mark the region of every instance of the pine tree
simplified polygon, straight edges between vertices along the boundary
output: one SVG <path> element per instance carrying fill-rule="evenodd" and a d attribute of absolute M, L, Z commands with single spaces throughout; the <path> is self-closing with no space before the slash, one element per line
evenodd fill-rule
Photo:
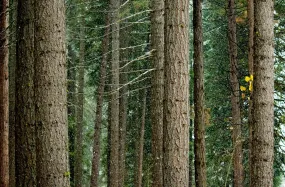
<path fill-rule="evenodd" d="M 165 79 L 164 90 L 165 90 L 164 117 L 164 154 L 163 159 L 164 169 L 164 187 L 171 187 L 176 186 L 183 187 L 188 187 L 189 183 L 188 177 L 189 177 L 188 171 L 189 169 L 188 165 L 189 143 L 189 73 L 188 69 L 189 55 L 189 0 L 165 0 L 165 71 L 164 75 Z"/>
<path fill-rule="evenodd" d="M 205 143 L 205 125 L 204 102 L 204 73 L 203 50 L 203 39 L 202 16 L 202 0 L 194 0 L 193 3 L 193 19 L 194 41 L 194 108 L 195 112 L 194 127 L 194 146 L 195 162 L 194 160 L 195 166 L 195 182 L 197 187 L 206 187 L 206 176 Z"/>
<path fill-rule="evenodd" d="M 163 107 L 164 89 L 163 85 L 164 81 L 164 0 L 152 0 L 150 5 L 152 10 L 151 15 L 151 48 L 152 52 L 151 57 L 152 67 L 155 69 L 152 74 L 151 104 L 151 113 L 152 135 L 152 165 L 153 163 L 152 172 L 152 187 L 163 187 Z"/>
<path fill-rule="evenodd" d="M 252 127 L 252 133 L 251 170 L 251 187 L 269 186 L 273 186 L 273 172 L 274 150 L 274 76 L 274 45 L 273 41 L 274 37 L 274 22 L 273 18 L 274 2 L 270 0 L 261 1 L 259 0 L 255 0 L 254 3 L 254 64 L 253 96 Z"/>
<path fill-rule="evenodd" d="M 8 59 L 9 55 L 8 51 L 8 31 L 7 33 L 8 25 L 8 12 L 9 0 L 2 0 L 0 3 L 0 14 L 1 12 L 0 19 L 0 186 L 7 187 L 9 186 L 9 149 L 8 145 L 9 137 L 9 115 L 8 86 Z"/>
<path fill-rule="evenodd" d="M 18 1 L 17 30 L 17 45 L 16 78 L 16 104 L 15 109 L 16 114 L 15 125 L 16 157 L 15 156 L 16 164 L 16 186 L 29 187 L 27 186 L 36 187 L 36 158 L 35 115 L 34 86 L 34 0 L 28 0 L 24 2 L 22 1 Z"/>
<path fill-rule="evenodd" d="M 67 103 L 66 58 L 65 35 L 65 4 L 64 0 L 52 0 L 48 2 L 44 0 L 38 0 L 34 2 L 35 22 L 34 57 L 35 61 L 35 77 L 34 81 L 35 85 L 35 104 L 36 140 L 37 168 L 36 172 L 37 176 L 37 186 L 46 187 L 70 187 L 69 178 L 68 153 L 68 141 L 67 118 Z"/>

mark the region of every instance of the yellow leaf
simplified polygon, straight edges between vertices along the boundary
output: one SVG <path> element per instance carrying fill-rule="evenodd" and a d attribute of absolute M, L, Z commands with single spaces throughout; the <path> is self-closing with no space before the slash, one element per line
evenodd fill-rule
<path fill-rule="evenodd" d="M 247 82 L 251 81 L 251 79 L 248 75 L 247 77 L 246 75 L 245 80 Z"/>
<path fill-rule="evenodd" d="M 240 90 L 242 91 L 246 91 L 246 87 L 242 86 L 240 86 Z"/>
<path fill-rule="evenodd" d="M 249 91 L 251 92 L 253 89 L 253 85 L 251 80 L 249 83 Z"/>
<path fill-rule="evenodd" d="M 250 75 L 250 80 L 253 81 L 253 75 Z"/>
<path fill-rule="evenodd" d="M 243 92 L 241 96 L 242 96 L 242 100 L 243 99 L 245 98 L 245 94 Z"/>

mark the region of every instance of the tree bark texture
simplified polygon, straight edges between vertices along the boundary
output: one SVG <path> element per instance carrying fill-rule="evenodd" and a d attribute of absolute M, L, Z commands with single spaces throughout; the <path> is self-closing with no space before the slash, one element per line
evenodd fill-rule
<path fill-rule="evenodd" d="M 10 18 L 9 21 L 9 45 L 9 97 L 9 187 L 14 187 L 16 186 L 15 169 L 15 79 L 16 57 L 16 45 L 12 45 L 16 43 L 16 26 L 17 20 L 16 22 L 17 16 L 17 0 L 13 0 L 11 1 L 10 2 L 10 7 L 12 7 L 9 13 Z"/>
<path fill-rule="evenodd" d="M 253 1 L 255 0 L 247 0 L 247 5 L 248 23 L 249 30 L 248 37 L 249 35 L 248 50 L 248 70 L 250 75 L 254 75 L 253 70 L 254 52 L 254 3 Z M 248 154 L 249 162 L 249 173 L 251 176 L 252 171 L 251 166 L 252 166 L 251 161 L 252 140 L 252 98 L 252 93 L 250 93 L 250 97 L 248 111 L 248 116 L 249 142 L 249 156 Z"/>
<path fill-rule="evenodd" d="M 38 0 L 34 2 L 35 6 L 35 48 L 35 77 L 34 81 L 35 85 L 35 101 L 36 131 L 37 171 L 37 186 L 46 187 L 70 187 L 69 178 L 68 153 L 68 141 L 67 118 L 67 83 L 66 79 L 67 75 L 66 70 L 66 58 L 65 35 L 65 6 L 63 0 L 52 0 L 48 1 L 44 0 Z"/>
<path fill-rule="evenodd" d="M 242 166 L 243 155 L 242 146 L 241 127 L 240 101 L 239 86 L 238 75 L 237 50 L 236 27 L 235 4 L 235 0 L 228 0 L 228 28 L 229 34 L 228 32 L 229 48 L 230 70 L 230 78 L 231 90 L 232 90 L 231 94 L 232 116 L 232 122 L 233 130 L 232 134 L 233 144 L 233 160 L 234 180 L 234 187 L 243 187 L 243 164 Z"/>
<path fill-rule="evenodd" d="M 8 187 L 9 185 L 9 128 L 9 98 L 8 93 L 9 95 L 8 89 L 9 85 L 8 78 L 8 59 L 9 55 L 8 44 L 8 31 L 7 33 L 8 25 L 8 12 L 9 0 L 2 0 L 0 3 L 0 187 Z"/>
<path fill-rule="evenodd" d="M 119 28 L 120 28 L 118 20 L 119 20 L 119 11 L 120 1 L 116 0 L 110 0 L 112 32 L 112 55 L 111 72 L 110 70 L 111 76 L 111 85 L 112 83 L 111 89 L 110 112 L 110 127 L 111 131 L 110 138 L 110 171 L 109 169 L 110 175 L 110 187 L 118 187 L 119 178 L 118 174 L 119 170 L 119 117 L 119 58 L 120 60 L 119 53 Z"/>
<path fill-rule="evenodd" d="M 164 0 L 151 0 L 150 5 L 152 10 L 151 15 L 151 48 L 152 52 L 151 57 L 152 68 L 156 69 L 152 72 L 152 76 L 151 103 L 151 114 L 152 136 L 152 187 L 163 187 L 163 113 L 164 85 Z"/>
<path fill-rule="evenodd" d="M 270 0 L 254 0 L 254 80 L 253 91 L 252 132 L 252 149 L 251 162 L 252 166 L 251 177 L 251 186 L 254 187 L 266 186 L 271 187 L 273 186 L 273 172 L 274 150 L 274 41 L 273 43 L 274 35 L 274 22 L 273 18 L 274 6 L 274 1 Z"/>
<path fill-rule="evenodd" d="M 77 100 L 76 121 L 76 129 L 75 150 L 75 156 L 74 177 L 75 186 L 77 187 L 81 187 L 83 184 L 83 140 L 84 112 L 84 88 L 85 82 L 84 78 L 85 60 L 84 61 L 85 55 L 85 29 L 84 18 L 83 16 L 81 20 L 80 35 L 80 42 L 78 70 L 78 85 Z"/>
<path fill-rule="evenodd" d="M 202 16 L 202 0 L 193 0 L 193 19 L 194 41 L 194 108 L 195 112 L 194 127 L 194 150 L 195 158 L 194 162 L 195 166 L 195 183 L 197 187 L 206 187 L 206 171 L 205 148 L 205 126 L 204 117 L 205 119 L 204 110 L 204 73 L 203 50 L 203 39 Z"/>
<path fill-rule="evenodd" d="M 188 181 L 189 173 L 189 163 L 188 159 L 189 155 L 189 75 L 188 71 L 189 55 L 189 0 L 166 0 L 165 3 L 165 77 L 164 91 L 165 89 L 164 118 L 164 155 L 163 159 L 164 167 L 164 187 L 172 187 L 176 186 L 183 187 L 188 187 L 189 179 Z"/>
<path fill-rule="evenodd" d="M 95 121 L 94 128 L 94 136 L 93 153 L 92 166 L 91 183 L 90 187 L 99 187 L 99 182 L 98 184 L 99 179 L 100 161 L 100 149 L 101 147 L 100 142 L 101 136 L 102 120 L 103 98 L 104 90 L 106 79 L 106 71 L 108 55 L 107 54 L 109 47 L 109 42 L 110 26 L 109 15 L 106 15 L 106 22 L 105 24 L 106 26 L 104 34 L 104 38 L 102 42 L 102 59 L 100 69 L 100 79 L 99 84 L 97 88 L 97 100 Z"/>
<path fill-rule="evenodd" d="M 16 116 L 15 121 L 16 129 L 15 127 L 16 149 L 16 186 L 23 187 L 36 187 L 36 146 L 35 129 L 36 131 L 35 123 L 34 80 L 34 0 L 28 0 L 24 2 L 22 1 L 18 1 L 17 30 L 17 42 L 16 83 Z"/>
<path fill-rule="evenodd" d="M 143 92 L 141 98 L 143 102 L 142 102 L 141 117 L 141 125 L 139 133 L 139 138 L 137 150 L 137 165 L 135 181 L 135 187 L 142 187 L 143 171 L 143 164 L 144 146 L 144 141 L 145 127 L 145 123 L 146 105 L 146 90 L 143 90 Z"/>

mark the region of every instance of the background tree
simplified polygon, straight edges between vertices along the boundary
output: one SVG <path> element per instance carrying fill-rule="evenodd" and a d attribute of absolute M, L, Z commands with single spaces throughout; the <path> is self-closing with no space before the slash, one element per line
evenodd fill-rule
<path fill-rule="evenodd" d="M 195 183 L 197 187 L 205 187 L 207 183 L 206 178 L 205 144 L 205 121 L 204 106 L 204 73 L 203 50 L 203 39 L 202 16 L 202 1 L 198 0 L 193 2 L 193 20 L 194 42 L 194 100 L 195 113 L 194 126 L 194 142 L 195 164 Z"/>
<path fill-rule="evenodd" d="M 240 89 L 238 77 L 238 66 L 237 57 L 238 53 L 237 49 L 236 28 L 235 2 L 236 0 L 228 0 L 228 28 L 229 32 L 228 36 L 229 46 L 230 73 L 231 95 L 231 107 L 232 117 L 231 121 L 233 130 L 232 134 L 233 144 L 233 159 L 234 181 L 234 186 L 239 187 L 243 187 L 243 167 L 242 162 L 243 158 L 242 143 L 241 124 L 240 103 L 240 96 L 239 89 Z"/>
<path fill-rule="evenodd" d="M 4 187 L 8 187 L 9 185 L 9 128 L 9 107 L 8 76 L 8 59 L 9 55 L 8 46 L 8 31 L 7 33 L 8 25 L 8 11 L 9 1 L 5 0 L 0 1 L 0 13 L 1 11 L 0 20 L 0 28 L 1 26 L 0 33 L 0 143 L 0 185 Z"/>
<path fill-rule="evenodd" d="M 152 74 L 151 104 L 152 143 L 152 160 L 153 164 L 152 171 L 152 187 L 163 187 L 163 109 L 164 87 L 164 26 L 164 0 L 150 0 L 150 6 L 152 10 L 150 20 L 151 18 L 151 58 L 152 66 L 154 70 Z"/>
<path fill-rule="evenodd" d="M 35 112 L 34 77 L 35 73 L 34 66 L 34 38 L 35 34 L 34 23 L 34 0 L 30 0 L 25 2 L 21 1 L 18 2 L 17 23 L 17 47 L 16 78 L 16 104 L 15 111 L 16 115 L 15 122 L 16 127 L 15 130 L 15 139 L 16 151 L 15 149 L 16 157 L 16 186 L 36 186 L 36 139 Z"/>

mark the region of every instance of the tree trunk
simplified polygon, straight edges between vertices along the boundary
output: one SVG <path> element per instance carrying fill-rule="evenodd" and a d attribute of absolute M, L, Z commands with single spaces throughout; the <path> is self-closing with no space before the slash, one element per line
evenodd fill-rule
<path fill-rule="evenodd" d="M 126 170 L 125 172 L 126 142 L 126 130 L 127 126 L 128 106 L 128 85 L 126 84 L 128 81 L 128 74 L 129 66 L 120 69 L 120 85 L 125 85 L 120 89 L 119 110 L 119 130 L 120 128 L 119 135 L 120 146 L 119 159 L 119 171 L 120 175 L 119 180 L 119 187 L 123 187 L 125 182 L 125 178 Z M 120 30 L 120 42 L 121 48 L 127 48 L 129 45 L 129 41 L 130 37 L 128 35 L 130 32 L 130 27 L 128 24 L 124 24 L 123 27 L 128 27 Z M 128 63 L 129 49 L 126 49 L 122 51 L 120 67 L 122 67 Z M 126 7 L 124 8 L 128 8 L 130 7 Z"/>
<path fill-rule="evenodd" d="M 151 0 L 150 5 L 152 10 L 151 15 L 151 50 L 153 50 L 151 57 L 152 67 L 155 69 L 152 74 L 151 104 L 151 114 L 152 136 L 152 187 L 163 187 L 163 109 L 164 87 L 163 88 L 164 80 L 164 0 Z"/>
<path fill-rule="evenodd" d="M 69 150 L 70 153 L 74 153 L 75 151 L 75 134 L 76 114 L 77 99 L 76 98 L 76 69 L 77 65 L 76 60 L 76 55 L 71 46 L 68 46 L 68 54 L 69 58 L 67 67 L 68 67 L 67 75 L 68 83 L 68 92 L 67 97 L 68 109 L 67 107 L 69 119 L 68 124 Z M 70 179 L 71 185 L 74 184 L 74 154 L 70 154 L 69 159 L 70 171 Z"/>
<path fill-rule="evenodd" d="M 104 34 L 104 38 L 102 42 L 102 59 L 100 69 L 100 79 L 99 84 L 97 88 L 97 96 L 96 115 L 94 129 L 94 137 L 93 152 L 92 167 L 91 180 L 90 187 L 98 187 L 99 185 L 98 181 L 99 181 L 100 159 L 100 149 L 101 147 L 100 142 L 101 136 L 102 120 L 103 98 L 105 84 L 106 78 L 106 70 L 108 55 L 107 55 L 109 43 L 110 26 L 109 15 L 106 15 L 106 22 L 105 24 L 106 26 Z"/>
<path fill-rule="evenodd" d="M 138 145 L 137 150 L 137 167 L 135 181 L 135 187 L 142 187 L 143 169 L 143 164 L 144 142 L 145 124 L 146 105 L 146 90 L 143 90 L 142 98 L 140 99 L 143 99 L 143 103 L 141 116 L 141 125 L 140 129 Z"/>
<path fill-rule="evenodd" d="M 63 0 L 52 0 L 48 1 L 42 0 L 36 0 L 35 3 L 35 48 L 35 104 L 36 130 L 37 172 L 37 186 L 46 187 L 70 187 L 69 178 L 68 153 L 68 141 L 67 118 L 67 103 L 66 59 L 65 36 L 65 6 Z"/>
<path fill-rule="evenodd" d="M 255 74 L 253 73 L 253 69 L 254 47 L 253 49 L 254 41 L 254 5 L 253 0 L 248 0 L 247 3 L 248 1 L 247 9 L 249 29 L 249 34 L 248 53 L 248 64 L 249 74 L 251 75 Z M 251 93 L 249 102 L 248 115 L 249 142 L 248 141 L 249 147 L 249 156 L 248 154 L 249 162 L 249 173 L 251 176 L 252 170 L 251 158 L 252 142 L 252 93 Z M 251 185 L 251 180 L 250 182 L 250 187 Z"/>
<path fill-rule="evenodd" d="M 165 91 L 164 120 L 164 155 L 163 159 L 164 165 L 164 187 L 188 187 L 189 167 L 188 155 L 189 153 L 189 75 L 188 71 L 189 53 L 189 0 L 166 0 L 165 3 L 165 47 L 165 86 L 164 84 Z"/>
<path fill-rule="evenodd" d="M 14 1 L 10 1 L 10 5 L 12 8 L 12 10 L 10 10 L 9 29 L 10 36 L 9 43 L 10 43 L 9 48 L 9 187 L 14 187 L 16 186 L 15 169 L 15 79 L 16 57 L 16 45 L 12 45 L 10 44 L 15 44 L 16 40 L 16 26 L 17 20 L 16 22 L 17 16 L 17 0 L 12 0 Z"/>
<path fill-rule="evenodd" d="M 18 2 L 17 28 L 17 44 L 16 87 L 16 108 L 15 106 L 16 113 L 15 124 L 16 152 L 16 186 L 23 187 L 36 187 L 36 159 L 35 118 L 34 86 L 34 1 L 32 0 Z"/>
<path fill-rule="evenodd" d="M 193 19 L 194 41 L 194 108 L 195 112 L 194 127 L 194 147 L 195 161 L 194 159 L 195 167 L 195 183 L 197 187 L 206 187 L 206 171 L 205 148 L 205 126 L 204 117 L 205 119 L 204 110 L 204 73 L 203 50 L 203 39 L 202 16 L 202 0 L 194 0 L 193 3 Z"/>
<path fill-rule="evenodd" d="M 8 12 L 7 8 L 9 5 L 9 0 L 2 0 L 0 6 L 0 14 L 1 12 L 0 19 L 0 187 L 9 187 L 9 144 L 8 146 L 9 138 L 9 111 L 8 82 L 8 59 L 9 55 L 8 44 L 8 35 L 7 31 L 8 27 Z"/>
<path fill-rule="evenodd" d="M 110 184 L 111 187 L 117 187 L 119 182 L 118 177 L 119 165 L 118 160 L 119 162 L 119 89 L 118 91 L 119 85 L 119 27 L 120 29 L 118 20 L 119 18 L 119 13 L 120 1 L 116 0 L 111 0 L 110 3 L 111 12 L 112 34 L 112 52 L 111 77 L 111 81 L 112 87 L 111 85 L 110 116 L 110 127 L 111 131 L 110 138 Z"/>
<path fill-rule="evenodd" d="M 232 122 L 233 130 L 232 134 L 233 144 L 233 159 L 234 179 L 234 187 L 243 187 L 243 164 L 242 166 L 243 155 L 242 146 L 241 127 L 240 101 L 239 86 L 238 75 L 237 50 L 236 27 L 235 4 L 235 0 L 228 0 L 228 27 L 229 32 L 228 36 L 229 44 L 229 48 L 230 70 L 230 80 L 232 93 L 231 94 L 232 116 Z"/>
<path fill-rule="evenodd" d="M 251 187 L 258 187 L 265 186 L 272 187 L 273 185 L 273 172 L 274 150 L 274 41 L 273 43 L 274 35 L 274 22 L 273 17 L 274 5 L 274 1 L 268 0 L 261 1 L 259 0 L 254 0 L 254 29 L 255 33 L 254 40 L 254 81 L 253 91 L 252 132 L 252 152 L 251 159 L 252 168 L 251 181 Z"/>
<path fill-rule="evenodd" d="M 75 149 L 75 158 L 74 173 L 74 177 L 75 187 L 81 187 L 83 184 L 83 135 L 84 117 L 83 119 L 84 113 L 84 69 L 85 63 L 84 65 L 85 49 L 85 29 L 84 18 L 83 16 L 81 20 L 80 35 L 79 63 L 78 66 L 78 85 L 77 100 L 76 121 L 76 128 Z"/>

